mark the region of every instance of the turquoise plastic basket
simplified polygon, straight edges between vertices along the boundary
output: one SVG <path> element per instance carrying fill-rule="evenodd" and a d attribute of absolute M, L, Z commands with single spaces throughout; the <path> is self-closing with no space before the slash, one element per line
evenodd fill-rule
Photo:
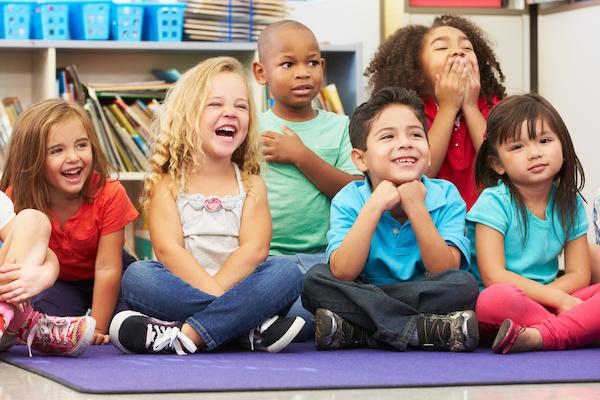
<path fill-rule="evenodd" d="M 110 35 L 111 39 L 121 41 L 140 41 L 142 37 L 143 22 L 144 14 L 144 3 L 135 3 L 113 2 L 111 6 L 111 24 Z"/>
<path fill-rule="evenodd" d="M 12 0 L 14 1 L 0 0 L 0 39 L 4 39 L 21 40 L 30 38 L 31 28 L 31 22 L 32 2 L 28 1 Z"/>
<path fill-rule="evenodd" d="M 37 39 L 52 40 L 66 40 L 70 38 L 69 31 L 69 3 L 64 1 L 47 1 L 41 0 L 34 4 L 33 17 L 33 38 Z"/>
<path fill-rule="evenodd" d="M 152 41 L 182 41 L 183 21 L 185 3 L 145 3 L 145 8 L 143 34 L 143 40 Z"/>
<path fill-rule="evenodd" d="M 83 40 L 109 40 L 111 2 L 108 0 L 81 0 L 75 1 L 69 4 L 69 9 L 70 33 L 72 39 Z"/>

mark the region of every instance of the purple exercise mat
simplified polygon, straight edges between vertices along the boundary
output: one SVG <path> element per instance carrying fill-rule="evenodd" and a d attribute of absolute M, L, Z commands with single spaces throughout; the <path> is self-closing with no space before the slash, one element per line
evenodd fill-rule
<path fill-rule="evenodd" d="M 112 346 L 92 346 L 80 358 L 47 357 L 39 354 L 29 359 L 25 346 L 16 346 L 0 356 L 4 361 L 54 380 L 80 392 L 101 393 L 187 392 L 314 389 L 396 387 L 536 383 L 600 381 L 600 352 L 596 349 L 526 353 L 501 356 L 482 349 L 474 353 L 414 352 L 403 353 L 379 350 L 352 350 L 328 352 L 315 352 L 312 343 L 298 343 L 290 346 L 285 352 L 274 354 L 255 352 L 226 352 L 204 353 L 185 356 L 167 355 L 124 355 Z"/>

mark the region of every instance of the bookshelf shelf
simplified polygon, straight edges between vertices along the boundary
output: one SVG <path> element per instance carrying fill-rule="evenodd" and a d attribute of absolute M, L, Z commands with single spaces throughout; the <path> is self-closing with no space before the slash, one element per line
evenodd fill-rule
<path fill-rule="evenodd" d="M 0 99 L 11 96 L 18 96 L 25 107 L 40 100 L 56 97 L 57 90 L 56 75 L 57 68 L 75 64 L 84 83 L 117 83 L 156 80 L 150 73 L 151 68 L 169 69 L 174 68 L 182 72 L 187 70 L 206 58 L 224 55 L 235 57 L 250 70 L 252 63 L 257 57 L 256 43 L 244 43 L 181 42 L 177 43 L 149 42 L 87 41 L 0 40 Z M 336 85 L 345 110 L 349 113 L 363 100 L 364 86 L 361 44 L 322 44 L 321 48 L 325 63 L 324 83 Z M 144 172 L 121 172 L 110 175 L 122 182 L 134 204 L 138 204 L 138 199 L 143 189 Z M 254 94 L 259 110 L 261 109 L 262 93 L 258 85 L 254 85 Z M 133 225 L 129 224 L 125 233 L 129 243 L 133 242 Z"/>
<path fill-rule="evenodd" d="M 117 173 L 112 173 L 111 176 L 112 179 L 117 179 L 120 181 L 142 181 L 144 180 L 146 176 L 146 172 L 121 172 Z"/>
<path fill-rule="evenodd" d="M 150 71 L 153 67 L 165 70 L 173 68 L 183 72 L 207 58 L 222 55 L 228 55 L 236 58 L 249 69 L 257 57 L 256 43 L 174 42 L 140 42 L 94 41 L 0 40 L 0 94 L 0 98 L 18 96 L 25 107 L 34 102 L 49 98 L 55 97 L 57 92 L 56 69 L 74 64 L 77 66 L 81 80 L 85 83 L 117 83 L 155 80 Z M 345 110 L 350 113 L 363 98 L 364 86 L 362 72 L 362 44 L 322 44 L 321 49 L 326 62 L 324 82 L 336 85 Z M 120 173 L 117 177 L 120 181 L 137 182 L 143 181 L 144 173 Z M 255 84 L 254 95 L 260 110 L 260 105 L 262 90 Z"/>
<path fill-rule="evenodd" d="M 4 62 L 0 64 L 0 97 L 11 96 L 19 96 L 24 105 L 55 96 L 55 71 L 57 67 L 73 64 L 77 64 L 83 82 L 109 82 L 113 83 L 156 79 L 149 72 L 150 68 L 176 69 L 184 71 L 206 58 L 221 55 L 229 55 L 237 58 L 249 68 L 256 57 L 256 43 L 180 42 L 176 43 L 158 42 L 83 41 L 7 40 L 0 40 L 0 57 L 4 60 L 13 60 L 9 63 Z M 335 83 L 339 89 L 342 102 L 346 110 L 352 110 L 363 98 L 362 49 L 360 44 L 322 44 L 322 54 L 326 61 L 326 83 Z"/>

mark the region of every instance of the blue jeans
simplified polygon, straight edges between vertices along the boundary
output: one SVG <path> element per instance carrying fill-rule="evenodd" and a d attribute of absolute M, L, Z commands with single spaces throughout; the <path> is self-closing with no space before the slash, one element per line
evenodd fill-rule
<path fill-rule="evenodd" d="M 212 350 L 229 341 L 245 334 L 265 320 L 288 308 L 301 292 L 302 282 L 302 275 L 296 266 L 290 262 L 274 262 L 268 260 L 258 266 L 255 271 L 221 296 L 217 297 L 203 292 L 190 285 L 167 269 L 159 261 L 139 261 L 131 265 L 125 272 L 122 282 L 123 296 L 131 308 L 158 319 L 167 320 L 185 321 L 202 337 L 207 350 Z"/>
<path fill-rule="evenodd" d="M 279 262 L 279 260 L 293 262 L 299 269 L 304 276 L 314 265 L 326 263 L 326 255 L 324 252 L 311 254 L 300 253 L 291 255 L 271 256 L 267 259 Z M 314 314 L 303 307 L 300 296 L 299 295 L 288 313 L 288 316 L 301 316 L 306 322 L 303 328 L 293 341 L 297 342 L 310 340 L 314 338 L 315 330 L 315 321 Z"/>
<path fill-rule="evenodd" d="M 338 314 L 352 323 L 359 326 L 373 334 L 373 339 L 378 343 L 404 351 L 416 329 L 416 316 L 421 313 L 444 314 L 461 310 L 474 310 L 476 300 L 479 293 L 477 281 L 470 273 L 460 270 L 449 270 L 433 276 L 426 276 L 413 280 L 378 286 L 359 281 L 341 281 L 332 276 L 328 264 L 322 264 L 314 267 L 306 274 L 302 296 L 303 305 L 313 312 L 318 308 L 328 309 Z"/>

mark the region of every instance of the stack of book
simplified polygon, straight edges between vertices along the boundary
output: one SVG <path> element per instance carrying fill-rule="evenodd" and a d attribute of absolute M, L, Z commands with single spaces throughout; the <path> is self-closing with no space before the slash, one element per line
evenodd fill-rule
<path fill-rule="evenodd" d="M 256 41 L 261 31 L 269 24 L 285 18 L 287 9 L 284 0 L 188 0 L 184 18 L 184 32 L 188 40 L 209 41 L 242 42 Z"/>
<path fill-rule="evenodd" d="M 22 113 L 23 109 L 20 101 L 18 97 L 4 97 L 0 103 L 0 168 L 4 163 L 4 159 L 8 143 L 18 116 Z"/>
<path fill-rule="evenodd" d="M 119 172 L 141 172 L 149 170 L 150 147 L 152 143 L 151 125 L 154 118 L 155 112 L 159 105 L 158 101 L 164 98 L 165 92 L 173 85 L 158 81 L 151 82 L 137 82 L 121 84 L 97 84 L 91 83 L 86 86 L 88 94 L 85 104 L 85 109 L 89 112 L 95 129 L 98 135 L 101 147 L 111 165 Z"/>

